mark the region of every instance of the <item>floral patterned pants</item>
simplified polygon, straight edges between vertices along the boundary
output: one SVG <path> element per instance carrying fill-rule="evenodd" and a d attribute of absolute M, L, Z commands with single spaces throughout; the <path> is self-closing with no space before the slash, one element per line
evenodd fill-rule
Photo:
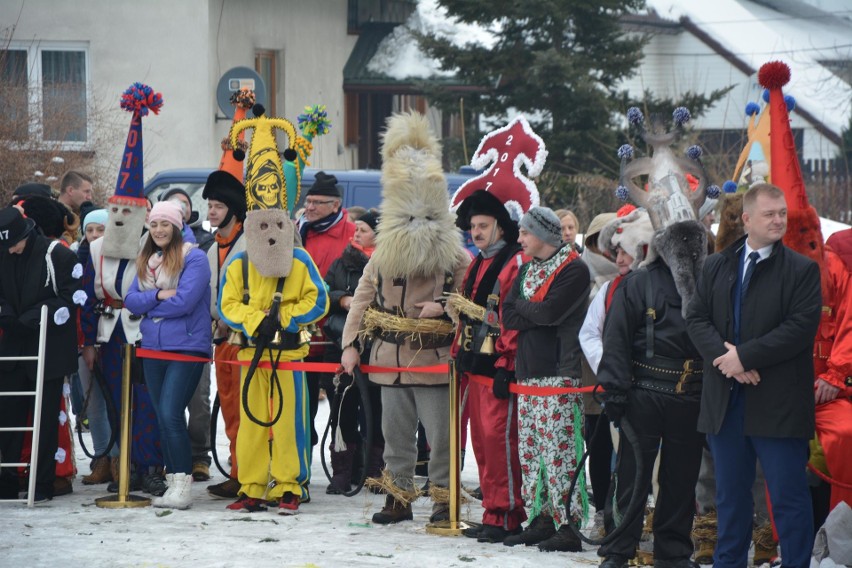
<path fill-rule="evenodd" d="M 588 497 L 585 485 L 585 473 L 581 470 L 570 504 L 570 519 L 566 519 L 565 502 L 578 461 L 583 452 L 583 405 L 582 394 L 564 394 L 551 396 L 518 395 L 519 444 L 520 462 L 523 476 L 523 497 L 530 510 L 530 519 L 542 514 L 551 516 L 556 526 L 564 525 L 569 520 L 580 526 L 588 519 Z M 545 377 L 524 379 L 525 385 L 541 387 L 578 387 L 581 380 L 568 377 Z"/>

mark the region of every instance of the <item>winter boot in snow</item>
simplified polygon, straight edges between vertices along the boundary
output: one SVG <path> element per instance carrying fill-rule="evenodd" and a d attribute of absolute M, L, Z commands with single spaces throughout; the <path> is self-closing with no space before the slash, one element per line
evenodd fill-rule
<path fill-rule="evenodd" d="M 111 469 L 110 457 L 103 456 L 94 460 L 90 474 L 82 478 L 82 483 L 85 485 L 92 485 L 106 483 L 113 480 Z"/>
<path fill-rule="evenodd" d="M 411 505 L 397 500 L 391 495 L 387 495 L 384 507 L 380 512 L 374 514 L 372 518 L 373 523 L 384 525 L 391 524 L 413 519 L 413 514 Z"/>
<path fill-rule="evenodd" d="M 176 488 L 174 479 L 175 475 L 168 472 L 165 476 L 166 491 L 163 495 L 152 499 L 152 506 L 160 508 L 165 508 L 170 507 L 168 499 L 175 490 Z"/>
<path fill-rule="evenodd" d="M 354 444 L 348 444 L 345 450 L 338 451 L 332 443 L 331 450 L 331 462 L 333 475 L 330 483 L 325 490 L 327 494 L 337 495 L 351 490 L 350 480 L 351 480 L 354 457 L 359 448 Z"/>
<path fill-rule="evenodd" d="M 553 518 L 547 515 L 540 514 L 531 521 L 521 534 L 508 536 L 504 539 L 503 544 L 507 546 L 514 546 L 522 544 L 528 546 L 536 545 L 550 538 L 556 533 Z"/>
<path fill-rule="evenodd" d="M 192 474 L 181 473 L 177 473 L 173 475 L 172 483 L 163 498 L 166 507 L 178 509 L 187 509 L 191 506 L 192 500 L 192 494 L 191 490 L 193 479 Z"/>

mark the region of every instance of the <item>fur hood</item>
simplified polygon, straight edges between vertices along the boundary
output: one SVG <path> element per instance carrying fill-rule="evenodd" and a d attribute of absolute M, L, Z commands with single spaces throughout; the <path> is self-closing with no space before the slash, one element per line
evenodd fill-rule
<path fill-rule="evenodd" d="M 599 247 L 613 252 L 619 246 L 634 259 L 630 270 L 636 270 L 650 252 L 648 250 L 654 235 L 654 229 L 648 214 L 644 209 L 636 209 L 624 217 L 618 217 L 609 222 L 601 231 L 598 241 Z"/>
<path fill-rule="evenodd" d="M 697 277 L 701 272 L 707 253 L 707 233 L 705 227 L 699 222 L 692 219 L 671 224 L 664 228 L 656 231 L 647 257 L 641 266 L 646 266 L 659 257 L 664 261 L 671 271 L 677 289 L 682 299 L 682 313 L 686 318 L 686 308 L 695 294 Z"/>
<path fill-rule="evenodd" d="M 467 254 L 463 248 L 460 230 L 455 225 L 455 217 L 451 214 L 447 182 L 442 169 L 440 147 L 425 117 L 415 112 L 395 114 L 389 118 L 383 138 L 382 191 L 381 216 L 377 229 L 376 248 L 371 260 L 383 277 L 396 278 L 451 272 Z"/>

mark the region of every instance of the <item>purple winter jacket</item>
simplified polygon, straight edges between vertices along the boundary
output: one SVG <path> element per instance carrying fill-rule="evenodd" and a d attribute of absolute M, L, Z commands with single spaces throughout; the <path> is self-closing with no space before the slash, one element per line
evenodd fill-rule
<path fill-rule="evenodd" d="M 204 252 L 197 248 L 192 248 L 186 256 L 184 268 L 179 277 L 176 295 L 163 301 L 156 299 L 157 289 L 147 290 L 140 290 L 138 284 L 138 275 L 133 281 L 124 301 L 127 308 L 134 314 L 144 316 L 141 322 L 142 348 L 164 351 L 188 351 L 209 356 L 211 352 L 212 334 L 209 306 L 211 293 L 209 284 L 211 275 L 207 257 Z"/>

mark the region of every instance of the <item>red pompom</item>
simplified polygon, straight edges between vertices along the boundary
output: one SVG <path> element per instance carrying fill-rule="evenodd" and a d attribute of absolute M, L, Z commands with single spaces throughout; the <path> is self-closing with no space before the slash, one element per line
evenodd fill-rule
<path fill-rule="evenodd" d="M 625 217 L 637 208 L 631 204 L 627 204 L 623 206 L 616 212 L 617 218 Z"/>
<path fill-rule="evenodd" d="M 790 79 L 791 73 L 789 66 L 781 61 L 773 61 L 765 64 L 761 67 L 758 73 L 758 80 L 760 85 L 768 89 L 779 89 L 788 83 Z"/>

